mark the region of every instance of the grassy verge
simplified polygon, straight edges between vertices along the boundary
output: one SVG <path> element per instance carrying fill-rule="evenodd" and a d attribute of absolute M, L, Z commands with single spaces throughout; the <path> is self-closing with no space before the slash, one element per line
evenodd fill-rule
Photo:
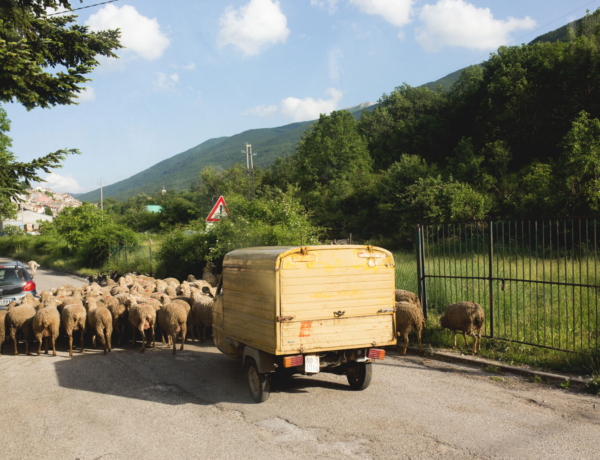
<path fill-rule="evenodd" d="M 503 363 L 515 365 L 524 365 L 584 376 L 596 376 L 600 374 L 600 351 L 566 352 L 512 342 L 506 340 L 490 339 L 483 338 L 482 343 L 482 350 L 478 354 L 483 357 L 502 361 Z M 429 314 L 427 327 L 422 336 L 422 343 L 437 348 L 444 348 L 451 349 L 453 344 L 451 332 L 443 329 L 438 325 L 438 321 L 450 299 L 443 299 L 435 298 L 438 305 L 429 310 Z M 415 254 L 404 252 L 394 253 L 395 263 L 396 288 L 418 293 L 416 258 Z M 457 348 L 466 354 L 471 353 L 472 349 L 472 339 L 468 337 L 469 347 L 465 347 L 462 336 L 457 336 Z M 412 333 L 410 337 L 412 344 L 416 344 L 416 339 Z M 459 301 L 456 297 L 453 301 Z"/>

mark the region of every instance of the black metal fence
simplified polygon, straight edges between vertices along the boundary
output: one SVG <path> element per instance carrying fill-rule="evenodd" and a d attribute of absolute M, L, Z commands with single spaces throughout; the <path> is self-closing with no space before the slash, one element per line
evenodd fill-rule
<path fill-rule="evenodd" d="M 466 300 L 479 303 L 486 312 L 485 336 L 532 345 L 568 351 L 598 350 L 599 343 L 598 291 L 600 287 L 597 276 L 598 268 L 597 222 L 595 218 L 561 220 L 484 221 L 464 223 L 442 223 L 417 226 L 417 271 L 419 290 L 425 315 L 442 315 L 448 304 Z"/>

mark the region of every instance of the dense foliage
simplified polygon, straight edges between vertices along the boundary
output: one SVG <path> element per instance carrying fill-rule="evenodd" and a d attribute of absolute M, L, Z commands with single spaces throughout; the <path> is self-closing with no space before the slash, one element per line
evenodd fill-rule
<path fill-rule="evenodd" d="M 120 32 L 116 30 L 91 32 L 88 27 L 77 25 L 74 15 L 51 16 L 52 11 L 62 8 L 72 9 L 68 0 L 0 0 L 0 101 L 5 103 L 18 102 L 30 110 L 37 107 L 47 108 L 52 106 L 73 104 L 89 79 L 85 77 L 98 65 L 97 56 L 117 57 L 112 51 L 121 48 L 119 41 Z M 35 181 L 41 181 L 37 171 L 49 172 L 60 165 L 67 155 L 77 153 L 74 149 L 60 150 L 29 162 L 19 162 L 9 150 L 11 141 L 7 134 L 10 125 L 4 110 L 0 108 L 0 218 L 13 217 L 17 209 L 13 200 Z"/>

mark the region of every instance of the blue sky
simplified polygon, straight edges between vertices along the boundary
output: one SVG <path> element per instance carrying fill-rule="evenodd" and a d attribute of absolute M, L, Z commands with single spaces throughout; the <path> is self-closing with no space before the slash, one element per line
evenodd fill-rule
<path fill-rule="evenodd" d="M 600 2 L 485 0 L 219 0 L 121 0 L 114 3 L 77 11 L 79 23 L 89 25 L 92 29 L 121 28 L 126 49 L 119 52 L 121 59 L 104 61 L 92 75 L 86 93 L 80 96 L 80 105 L 28 111 L 15 103 L 5 106 L 12 123 L 13 153 L 25 161 L 62 148 L 79 148 L 83 155 L 69 158 L 58 172 L 49 177 L 48 184 L 54 191 L 83 192 L 97 188 L 101 177 L 105 184 L 117 182 L 211 138 L 230 135 L 254 128 L 272 127 L 315 118 L 322 113 L 376 100 L 404 82 L 416 86 L 442 77 L 451 72 L 483 60 L 500 45 L 522 43 L 584 15 L 586 8 L 596 10 Z M 74 7 L 93 5 L 100 0 L 73 2 Z"/>

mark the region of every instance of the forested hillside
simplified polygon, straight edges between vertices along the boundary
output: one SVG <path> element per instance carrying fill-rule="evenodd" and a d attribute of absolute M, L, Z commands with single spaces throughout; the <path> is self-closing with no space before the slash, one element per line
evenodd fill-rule
<path fill-rule="evenodd" d="M 374 241 L 392 247 L 411 243 L 415 223 L 427 221 L 456 221 L 597 214 L 600 210 L 600 42 L 596 13 L 583 20 L 576 36 L 572 31 L 566 41 L 500 48 L 486 63 L 466 69 L 448 91 L 433 91 L 425 87 L 401 86 L 381 98 L 378 105 L 364 112 L 358 121 L 346 110 L 323 115 L 305 131 L 293 155 L 257 171 L 257 202 L 263 202 L 265 216 L 269 216 L 269 202 L 288 200 L 305 208 L 316 233 L 329 238 L 345 237 L 351 232 L 355 238 Z M 223 195 L 235 204 L 229 209 L 247 222 L 254 220 L 242 204 L 247 191 L 245 169 L 239 165 L 224 171 L 205 169 L 195 186 L 185 191 L 153 196 L 152 202 L 165 206 L 162 216 L 148 216 L 141 211 L 148 197 L 140 196 L 123 203 L 111 202 L 109 208 L 116 218 L 139 230 L 150 230 L 160 225 L 167 227 L 203 226 L 202 221 L 218 196 Z"/>

